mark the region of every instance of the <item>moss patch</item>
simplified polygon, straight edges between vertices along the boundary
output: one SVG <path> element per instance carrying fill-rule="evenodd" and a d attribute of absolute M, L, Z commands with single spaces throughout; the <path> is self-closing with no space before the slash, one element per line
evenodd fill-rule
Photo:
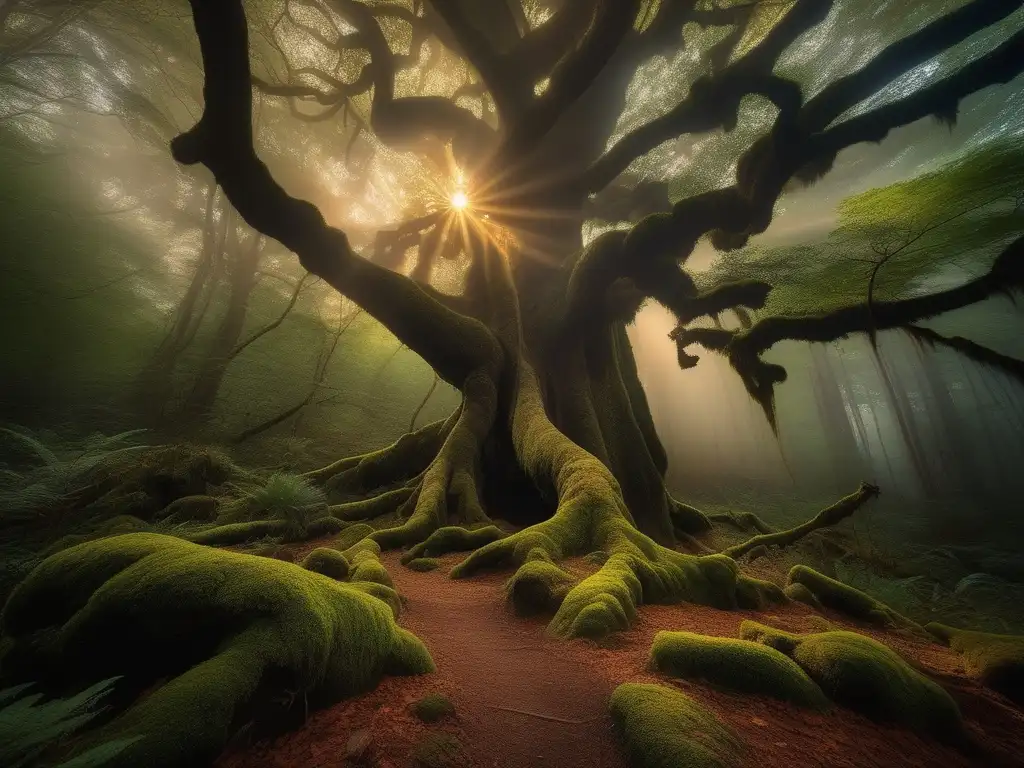
<path fill-rule="evenodd" d="M 740 608 L 757 609 L 763 609 L 769 606 L 789 602 L 788 598 L 781 587 L 771 582 L 743 575 L 739 575 L 736 584 L 736 593 L 737 603 Z"/>
<path fill-rule="evenodd" d="M 784 594 L 790 599 L 794 601 L 803 603 L 819 611 L 824 609 L 824 607 L 812 591 L 801 583 L 790 583 L 784 589 Z"/>
<path fill-rule="evenodd" d="M 962 718 L 955 703 L 946 691 L 933 681 L 911 668 L 900 656 L 884 645 L 862 635 L 845 631 L 834 631 L 803 635 L 792 634 L 746 620 L 741 626 L 742 638 L 770 646 L 791 657 L 821 688 L 830 699 L 876 720 L 900 724 L 947 741 L 955 741 L 963 736 Z"/>
<path fill-rule="evenodd" d="M 350 567 L 346 558 L 336 550 L 322 547 L 312 550 L 303 560 L 301 565 L 304 569 L 318 573 L 340 581 L 346 580 L 349 575 Z"/>
<path fill-rule="evenodd" d="M 538 558 L 525 562 L 505 584 L 505 593 L 518 615 L 528 616 L 557 611 L 565 597 L 576 582 L 570 575 L 546 559 Z"/>
<path fill-rule="evenodd" d="M 369 524 L 359 523 L 348 527 L 342 530 L 340 534 L 334 542 L 334 547 L 341 551 L 345 551 L 360 542 L 375 530 Z"/>
<path fill-rule="evenodd" d="M 414 750 L 411 756 L 413 765 L 417 768 L 449 768 L 457 764 L 462 750 L 461 744 L 452 734 L 432 732 L 426 736 Z"/>
<path fill-rule="evenodd" d="M 216 497 L 205 495 L 193 495 L 180 498 L 172 502 L 155 515 L 159 519 L 165 519 L 171 522 L 202 521 L 209 521 L 216 517 L 220 501 Z"/>
<path fill-rule="evenodd" d="M 373 549 L 366 548 L 355 552 L 351 559 L 351 581 L 375 582 L 393 589 L 393 581 Z M 347 551 L 352 553 L 354 548 Z"/>
<path fill-rule="evenodd" d="M 173 537 L 143 533 L 115 537 L 79 545 L 46 559 L 14 590 L 0 618 L 4 650 L 0 672 L 5 681 L 36 680 L 53 690 L 114 676 L 123 676 L 116 693 L 118 716 L 95 733 L 82 748 L 105 740 L 142 736 L 109 765 L 174 768 L 204 764 L 213 759 L 242 724 L 259 720 L 266 703 L 290 691 L 316 705 L 369 689 L 384 674 L 416 674 L 434 670 L 428 651 L 413 635 L 396 625 L 391 612 L 383 603 L 354 588 L 285 562 L 207 548 Z"/>
<path fill-rule="evenodd" d="M 427 723 L 434 723 L 455 713 L 454 705 L 443 695 L 434 693 L 423 697 L 410 705 L 410 711 L 420 720 Z"/>
<path fill-rule="evenodd" d="M 985 685 L 1001 693 L 1017 703 L 1024 703 L 1024 637 L 963 630 L 937 623 L 931 623 L 925 626 L 929 632 L 946 642 L 952 649 L 963 657 L 967 674 L 978 679 Z"/>
<path fill-rule="evenodd" d="M 741 750 L 740 743 L 728 728 L 712 713 L 679 691 L 659 685 L 626 683 L 617 687 L 611 696 L 610 709 L 617 734 L 631 768 L 722 768 L 735 763 Z"/>
<path fill-rule="evenodd" d="M 410 569 L 416 571 L 425 572 L 434 570 L 441 566 L 441 561 L 436 558 L 416 558 L 404 564 Z"/>
<path fill-rule="evenodd" d="M 660 632 L 655 636 L 650 655 L 650 662 L 653 668 L 664 674 L 685 679 L 704 680 L 714 685 L 746 693 L 765 695 L 809 707 L 824 709 L 828 702 L 818 685 L 790 658 L 773 648 L 759 643 L 728 638 L 712 637 L 686 632 Z"/>
<path fill-rule="evenodd" d="M 909 630 L 924 635 L 924 630 L 920 625 L 863 592 L 805 566 L 797 565 L 790 570 L 788 577 L 789 585 L 799 584 L 805 587 L 823 606 L 869 623 L 893 629 Z"/>

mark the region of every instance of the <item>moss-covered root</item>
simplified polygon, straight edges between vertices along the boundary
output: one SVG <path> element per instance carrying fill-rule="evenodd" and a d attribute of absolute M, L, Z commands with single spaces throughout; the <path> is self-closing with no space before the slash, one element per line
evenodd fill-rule
<path fill-rule="evenodd" d="M 554 564 L 543 554 L 525 562 L 505 584 L 505 594 L 518 615 L 527 616 L 556 612 L 564 599 L 576 582 L 569 574 Z"/>
<path fill-rule="evenodd" d="M 304 569 L 318 573 L 340 581 L 345 581 L 349 577 L 350 566 L 346 558 L 336 550 L 322 547 L 312 550 L 303 560 L 301 565 Z"/>
<path fill-rule="evenodd" d="M 686 632 L 660 632 L 655 636 L 650 655 L 651 666 L 662 674 L 685 679 L 704 680 L 714 685 L 745 693 L 764 695 L 812 708 L 823 709 L 828 706 L 828 700 L 814 681 L 789 657 L 769 646 L 754 642 L 729 638 L 712 637 Z"/>
<path fill-rule="evenodd" d="M 118 767 L 182 768 L 209 763 L 222 749 L 234 732 L 267 710 L 268 702 L 289 692 L 299 702 L 325 703 L 371 688 L 383 674 L 415 674 L 434 670 L 428 651 L 413 635 L 397 626 L 388 607 L 358 590 L 286 562 L 206 548 L 174 537 L 142 533 L 108 538 L 76 546 L 44 560 L 12 593 L 0 619 L 4 652 L 0 668 L 5 683 L 32 679 L 53 690 L 120 675 L 116 718 L 95 732 L 83 748 L 102 741 L 142 736 L 109 764 Z"/>
<path fill-rule="evenodd" d="M 392 579 L 379 559 L 379 549 L 374 541 L 369 539 L 365 540 L 346 551 L 351 567 L 350 577 L 352 581 L 371 582 L 383 585 L 390 588 L 394 587 Z"/>
<path fill-rule="evenodd" d="M 505 534 L 493 524 L 472 530 L 455 526 L 442 527 L 436 530 L 424 541 L 410 548 L 401 558 L 401 563 L 407 563 L 419 558 L 434 558 L 448 553 L 470 551 L 478 549 L 485 545 L 503 538 Z"/>
<path fill-rule="evenodd" d="M 861 591 L 826 576 L 806 566 L 798 565 L 789 570 L 788 585 L 803 585 L 821 605 L 865 622 L 887 628 L 907 630 L 922 635 L 927 634 L 920 625 L 890 608 Z"/>
<path fill-rule="evenodd" d="M 823 610 L 824 607 L 812 591 L 800 583 L 790 583 L 783 589 L 784 593 L 790 600 L 803 603 L 819 611 Z"/>
<path fill-rule="evenodd" d="M 722 768 L 736 764 L 742 750 L 741 744 L 730 730 L 712 713 L 679 691 L 660 685 L 627 683 L 617 687 L 611 696 L 610 709 L 616 732 L 631 768 Z"/>
<path fill-rule="evenodd" d="M 929 623 L 925 628 L 932 634 L 947 643 L 956 652 L 962 655 L 967 673 L 1018 704 L 1024 704 L 1024 637 L 963 630 L 937 623 Z"/>
<path fill-rule="evenodd" d="M 834 631 L 796 636 L 749 620 L 740 625 L 743 639 L 764 644 L 790 656 L 820 687 L 827 696 L 837 703 L 879 721 L 900 724 L 949 742 L 960 743 L 966 738 L 963 723 L 958 707 L 948 693 L 936 683 L 913 669 L 897 654 L 883 644 L 853 632 Z"/>
<path fill-rule="evenodd" d="M 219 525 L 192 535 L 188 539 L 195 543 L 216 547 L 236 545 L 267 537 L 278 537 L 291 541 L 309 539 L 340 532 L 347 524 L 329 515 L 310 522 L 301 532 L 297 532 L 289 522 L 282 520 L 260 520 Z"/>

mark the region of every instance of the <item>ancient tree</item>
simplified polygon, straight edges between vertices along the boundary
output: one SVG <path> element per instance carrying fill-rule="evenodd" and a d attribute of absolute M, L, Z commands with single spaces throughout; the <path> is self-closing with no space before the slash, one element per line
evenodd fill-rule
<path fill-rule="evenodd" d="M 240 216 L 254 229 L 293 251 L 306 268 L 379 321 L 462 394 L 462 404 L 447 420 L 424 427 L 376 453 L 347 458 L 309 474 L 346 503 L 349 520 L 399 512 L 402 522 L 371 535 L 384 548 L 416 545 L 445 526 L 473 526 L 498 516 L 526 527 L 475 550 L 453 575 L 601 550 L 611 556 L 599 572 L 571 589 L 555 619 L 554 629 L 574 635 L 620 623 L 638 602 L 672 598 L 736 604 L 746 591 L 732 561 L 722 556 L 695 558 L 671 547 L 710 527 L 702 513 L 672 498 L 665 488 L 666 458 L 647 405 L 625 330 L 645 300 L 660 302 L 679 319 L 673 338 L 682 367 L 696 365 L 695 346 L 723 354 L 773 422 L 773 391 L 787 374 L 761 355 L 784 338 L 818 342 L 910 324 L 1022 286 L 1024 238 L 1011 242 L 985 275 L 955 288 L 904 300 L 867 300 L 826 314 L 767 318 L 735 331 L 696 323 L 729 310 L 762 308 L 773 287 L 770 279 L 731 282 L 700 289 L 684 267 L 699 240 L 706 237 L 719 251 L 739 248 L 770 225 L 776 203 L 791 185 L 819 180 L 843 150 L 861 142 L 880 142 L 892 130 L 930 116 L 953 121 L 963 98 L 990 85 L 1008 82 L 1024 70 L 1024 31 L 1004 36 L 963 65 L 915 90 L 871 101 L 887 85 L 1008 18 L 1024 3 L 1007 0 L 973 0 L 935 18 L 812 95 L 776 70 L 780 58 L 845 3 L 825 0 L 738 4 L 684 0 L 577 0 L 539 4 L 550 13 L 530 19 L 516 0 L 432 0 L 407 4 L 345 0 L 294 1 L 277 10 L 319 43 L 365 62 L 354 80 L 296 65 L 281 83 L 255 75 L 250 59 L 250 25 L 261 10 L 234 0 L 190 0 L 205 73 L 205 108 L 199 123 L 171 143 L 178 163 L 206 165 Z M 436 161 L 445 203 L 377 235 L 375 248 L 357 254 L 345 232 L 328 225 L 317 206 L 288 194 L 261 159 L 252 123 L 254 94 L 288 100 L 298 117 L 312 119 L 299 106 L 317 106 L 316 120 L 341 119 L 355 96 L 367 96 L 371 110 L 359 129 L 385 145 L 418 152 Z M 630 165 L 670 139 L 735 129 L 750 97 L 772 104 L 772 125 L 738 156 L 733 182 L 670 201 L 663 185 L 627 186 L 618 181 Z M 707 68 L 673 108 L 609 143 L 638 66 L 684 44 L 685 25 L 725 28 L 719 42 L 702 52 Z M 398 94 L 397 82 L 421 64 L 426 43 L 464 61 L 469 74 L 458 99 Z M 455 256 L 467 263 L 459 292 L 430 284 L 438 260 Z M 584 245 L 580 224 L 603 206 L 609 219 L 634 220 L 632 228 L 607 231 Z M 399 23 L 411 33 L 407 53 L 396 52 L 383 31 Z M 843 510 L 877 490 L 868 486 L 838 505 Z M 416 263 L 407 274 L 397 268 L 408 251 Z"/>

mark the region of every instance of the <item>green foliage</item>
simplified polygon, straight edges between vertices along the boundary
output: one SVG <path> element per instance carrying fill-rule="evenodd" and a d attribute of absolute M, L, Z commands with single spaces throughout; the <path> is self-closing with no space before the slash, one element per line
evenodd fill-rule
<path fill-rule="evenodd" d="M 410 705 L 410 709 L 417 718 L 426 723 L 434 723 L 453 714 L 455 710 L 454 706 L 447 698 L 440 694 L 434 693 L 423 697 Z"/>
<path fill-rule="evenodd" d="M 32 687 L 31 683 L 0 690 L 0 763 L 7 768 L 28 768 L 50 748 L 87 725 L 99 712 L 97 706 L 110 692 L 117 678 L 111 678 L 99 682 L 73 696 L 46 700 L 38 693 L 25 695 Z M 121 739 L 99 744 L 71 759 L 60 763 L 56 768 L 90 768 L 103 766 L 140 737 Z"/>
<path fill-rule="evenodd" d="M 816 314 L 843 306 L 865 303 L 871 270 L 880 253 L 893 253 L 879 270 L 874 293 L 875 300 L 908 298 L 925 285 L 955 272 L 977 275 L 988 269 L 999 250 L 1024 230 L 1024 221 L 1016 207 L 1024 165 L 1024 136 L 1016 134 L 994 140 L 939 168 L 908 180 L 849 197 L 839 207 L 839 225 L 828 238 L 816 243 L 770 248 L 753 247 L 720 254 L 709 270 L 698 277 L 703 288 L 744 279 L 762 279 L 775 286 L 764 308 L 757 312 L 757 317 Z"/>
<path fill-rule="evenodd" d="M 928 623 L 925 628 L 934 635 L 949 644 L 952 649 L 963 657 L 966 673 L 978 679 L 987 686 L 1001 693 L 1017 703 L 1024 703 L 1024 637 L 963 630 L 937 623 Z"/>
<path fill-rule="evenodd" d="M 441 566 L 441 561 L 436 558 L 417 558 L 405 563 L 406 567 L 412 570 L 420 572 L 425 572 L 434 570 Z"/>
<path fill-rule="evenodd" d="M 417 768 L 449 768 L 455 764 L 462 750 L 462 746 L 458 739 L 447 733 L 432 732 L 427 734 L 414 750 L 412 754 L 412 764 Z"/>
<path fill-rule="evenodd" d="M 956 704 L 943 688 L 911 667 L 897 654 L 884 645 L 865 636 L 845 631 L 832 631 L 803 635 L 795 635 L 750 621 L 744 621 L 740 628 L 742 638 L 769 646 L 791 657 L 820 687 L 825 694 L 839 705 L 858 711 L 876 720 L 901 724 L 944 740 L 955 741 L 964 735 L 962 718 Z"/>
<path fill-rule="evenodd" d="M 301 564 L 303 568 L 329 577 L 342 582 L 349 577 L 350 567 L 348 561 L 339 551 L 322 546 L 311 551 L 303 560 Z"/>
<path fill-rule="evenodd" d="M 237 713 L 290 691 L 324 704 L 371 688 L 383 674 L 415 674 L 434 670 L 428 651 L 413 635 L 396 625 L 390 608 L 363 591 L 281 561 L 216 550 L 157 534 L 131 534 L 79 545 L 44 560 L 11 595 L 0 619 L 4 650 L 0 666 L 6 678 L 24 677 L 51 686 L 123 673 L 138 694 L 167 677 L 166 681 L 96 732 L 85 746 L 111 739 L 143 737 L 114 759 L 113 766 L 174 768 L 197 765 L 214 758 L 231 736 Z"/>
<path fill-rule="evenodd" d="M 663 632 L 656 634 L 650 653 L 650 662 L 653 668 L 664 674 L 685 679 L 704 680 L 714 685 L 746 693 L 765 695 L 804 706 L 821 709 L 827 706 L 827 700 L 821 690 L 794 661 L 775 649 L 750 641 L 700 635 L 687 632 Z"/>
<path fill-rule="evenodd" d="M 436 557 L 453 552 L 468 551 L 477 549 L 489 543 L 503 538 L 504 534 L 500 529 L 492 525 L 478 528 L 474 530 L 452 526 L 439 528 L 432 533 L 422 542 L 411 547 L 402 557 L 403 564 L 419 557 Z"/>
<path fill-rule="evenodd" d="M 736 583 L 736 595 L 737 605 L 742 608 L 763 609 L 771 605 L 789 602 L 783 589 L 774 583 L 740 574 Z"/>
<path fill-rule="evenodd" d="M 272 475 L 264 485 L 255 487 L 245 492 L 244 501 L 245 511 L 250 518 L 280 520 L 286 523 L 290 534 L 301 536 L 313 521 L 328 516 L 328 510 L 326 496 L 323 491 L 298 474 L 279 472 Z"/>
<path fill-rule="evenodd" d="M 724 768 L 735 763 L 741 751 L 741 744 L 732 733 L 715 715 L 681 692 L 661 685 L 626 683 L 617 687 L 610 698 L 610 711 L 619 738 L 631 768 Z"/>
<path fill-rule="evenodd" d="M 512 604 L 517 614 L 525 616 L 555 612 L 577 581 L 563 570 L 545 558 L 535 558 L 525 562 L 505 584 L 505 591 L 507 598 Z"/>
<path fill-rule="evenodd" d="M 23 428 L 15 429 L 0 427 L 0 439 L 5 445 L 5 454 L 15 457 L 15 468 L 5 469 L 0 491 L 0 523 L 33 522 L 50 507 L 54 506 L 67 494 L 85 484 L 92 473 L 116 460 L 148 446 L 133 444 L 146 430 L 132 430 L 109 436 L 97 433 L 81 440 L 60 439 L 55 435 L 35 435 Z"/>
<path fill-rule="evenodd" d="M 863 592 L 824 575 L 804 565 L 796 565 L 789 571 L 788 581 L 789 585 L 800 584 L 811 592 L 821 605 L 869 623 L 896 629 L 906 629 L 918 632 L 924 632 L 919 625 Z"/>

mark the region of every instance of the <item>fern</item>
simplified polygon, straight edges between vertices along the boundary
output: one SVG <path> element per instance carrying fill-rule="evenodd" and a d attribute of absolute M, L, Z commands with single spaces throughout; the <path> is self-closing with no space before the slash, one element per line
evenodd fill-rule
<path fill-rule="evenodd" d="M 0 691 L 0 764 L 8 768 L 27 768 L 49 749 L 90 722 L 99 712 L 96 706 L 109 691 L 118 678 L 111 678 L 100 682 L 69 698 L 44 701 L 40 693 L 25 695 L 33 684 L 24 684 Z M 94 747 L 61 764 L 56 768 L 92 768 L 103 765 L 140 737 L 107 742 Z"/>
<path fill-rule="evenodd" d="M 306 479 L 291 473 L 279 472 L 272 475 L 265 485 L 256 487 L 246 492 L 244 499 L 245 508 L 250 518 L 273 519 L 283 520 L 287 522 L 291 531 L 298 534 L 303 533 L 310 523 L 326 514 L 326 497 L 323 491 L 313 485 Z"/>

